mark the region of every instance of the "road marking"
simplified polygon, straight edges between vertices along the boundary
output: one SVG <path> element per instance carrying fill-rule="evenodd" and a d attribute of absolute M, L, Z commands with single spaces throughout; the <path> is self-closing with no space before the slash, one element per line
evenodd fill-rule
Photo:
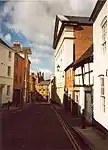
<path fill-rule="evenodd" d="M 52 108 L 56 114 L 57 117 L 64 130 L 70 141 L 72 145 L 75 149 L 76 150 L 82 150 L 79 146 L 75 139 L 66 125 L 61 117 L 56 111 L 53 107 Z"/>

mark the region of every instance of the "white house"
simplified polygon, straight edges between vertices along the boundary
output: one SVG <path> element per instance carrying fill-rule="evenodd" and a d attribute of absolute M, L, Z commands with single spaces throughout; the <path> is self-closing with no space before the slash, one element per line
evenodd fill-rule
<path fill-rule="evenodd" d="M 94 110 L 94 115 L 95 123 L 96 123 L 101 127 L 108 130 L 108 0 L 98 0 L 94 9 L 91 15 L 90 19 L 94 22 L 93 25 L 93 35 L 94 53 L 94 106 L 93 104 Z"/>
<path fill-rule="evenodd" d="M 79 116 L 82 112 L 82 109 L 85 109 L 85 114 L 87 122 L 92 123 L 93 109 L 93 79 L 93 46 L 91 45 L 85 53 L 75 62 L 74 62 L 73 66 L 75 71 L 75 102 L 78 106 L 79 110 L 78 108 L 78 114 Z"/>
<path fill-rule="evenodd" d="M 1 107 L 2 105 L 7 103 L 8 101 L 12 102 L 13 90 L 13 83 L 14 67 L 14 51 L 0 38 L 0 103 Z"/>
<path fill-rule="evenodd" d="M 56 99 L 58 99 L 58 103 L 59 101 L 62 105 L 63 103 L 64 90 L 65 82 L 65 73 L 64 71 L 67 67 L 68 66 L 73 62 L 73 33 L 72 26 L 70 26 L 70 23 L 69 19 L 67 17 L 63 16 L 56 16 L 55 27 L 54 36 L 54 40 L 53 47 L 55 50 L 55 72 L 56 88 Z M 66 22 L 69 23 L 68 25 L 65 24 Z"/>

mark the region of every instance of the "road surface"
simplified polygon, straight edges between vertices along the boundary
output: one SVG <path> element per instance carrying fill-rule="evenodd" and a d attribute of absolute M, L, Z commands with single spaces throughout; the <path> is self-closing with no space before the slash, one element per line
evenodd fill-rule
<path fill-rule="evenodd" d="M 2 149 L 5 150 L 74 150 L 73 146 L 60 123 L 56 115 L 56 114 L 50 105 L 40 104 L 29 104 L 28 106 L 21 110 L 18 110 L 4 114 L 2 120 Z"/>

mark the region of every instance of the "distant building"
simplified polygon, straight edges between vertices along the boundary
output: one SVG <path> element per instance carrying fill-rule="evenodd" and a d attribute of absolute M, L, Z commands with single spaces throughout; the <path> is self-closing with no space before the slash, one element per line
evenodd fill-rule
<path fill-rule="evenodd" d="M 94 9 L 92 13 L 90 18 L 93 22 L 93 34 L 94 60 L 94 98 L 93 109 L 94 109 L 93 113 L 94 123 L 97 127 L 101 129 L 106 133 L 108 133 L 108 0 L 98 0 Z"/>
<path fill-rule="evenodd" d="M 36 86 L 35 88 L 36 82 L 36 77 L 35 73 L 31 73 L 31 75 L 29 77 L 29 92 L 35 92 L 36 90 Z"/>
<path fill-rule="evenodd" d="M 44 81 L 44 73 L 40 72 L 36 72 L 36 84 L 42 82 L 40 81 Z"/>
<path fill-rule="evenodd" d="M 8 101 L 12 102 L 13 92 L 13 84 L 14 68 L 14 52 L 10 46 L 8 45 L 0 38 L 0 105 L 3 105 L 8 103 Z"/>
<path fill-rule="evenodd" d="M 39 101 L 40 100 L 44 99 L 42 100 L 48 100 L 49 94 L 49 88 L 50 80 L 45 80 L 43 81 L 39 82 L 41 83 L 36 84 L 36 89 L 38 93 L 38 94 L 40 97 Z"/>
<path fill-rule="evenodd" d="M 55 78 L 54 74 L 52 74 L 51 76 L 50 74 L 50 79 L 49 90 L 49 94 L 50 102 L 56 102 L 56 91 Z"/>

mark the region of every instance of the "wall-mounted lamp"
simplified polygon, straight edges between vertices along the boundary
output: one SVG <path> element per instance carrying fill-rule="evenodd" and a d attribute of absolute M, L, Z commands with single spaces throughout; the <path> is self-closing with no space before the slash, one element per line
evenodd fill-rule
<path fill-rule="evenodd" d="M 57 65 L 57 71 L 59 71 L 60 67 L 61 66 Z"/>
<path fill-rule="evenodd" d="M 57 70 L 58 72 L 62 72 L 64 71 L 60 71 L 60 65 L 57 65 Z M 64 78 L 64 75 L 62 75 L 62 78 Z"/>
<path fill-rule="evenodd" d="M 108 69 L 106 69 L 106 75 L 108 78 Z"/>

